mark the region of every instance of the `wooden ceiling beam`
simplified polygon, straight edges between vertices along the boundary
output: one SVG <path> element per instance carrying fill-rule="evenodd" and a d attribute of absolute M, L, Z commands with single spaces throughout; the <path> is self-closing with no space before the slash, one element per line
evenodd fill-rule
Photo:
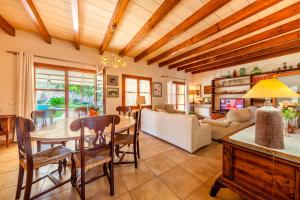
<path fill-rule="evenodd" d="M 122 56 L 126 55 L 128 52 L 138 45 L 138 43 L 144 39 L 159 23 L 164 17 L 168 15 L 168 13 L 182 0 L 165 0 L 149 19 L 143 26 L 136 34 L 126 46 L 120 51 L 119 55 Z"/>
<path fill-rule="evenodd" d="M 196 68 L 193 68 L 192 73 L 196 71 L 204 70 L 214 68 L 224 68 L 239 65 L 235 63 L 239 63 L 245 60 L 253 59 L 259 57 L 279 52 L 290 49 L 300 47 L 300 39 L 296 39 L 298 40 L 295 40 L 278 45 L 273 46 L 268 48 L 263 49 L 253 52 L 243 55 L 234 57 L 227 60 L 222 63 L 219 63 L 215 65 L 208 65 Z"/>
<path fill-rule="evenodd" d="M 78 0 L 71 0 L 72 14 L 73 31 L 74 44 L 77 50 L 81 49 L 80 48 L 80 39 L 79 22 L 79 11 L 78 11 L 79 9 Z"/>
<path fill-rule="evenodd" d="M 176 37 L 190 28 L 194 25 L 214 12 L 232 0 L 211 0 L 203 6 L 190 16 L 177 26 L 157 41 L 138 55 L 134 58 L 135 63 L 148 55 L 152 53 L 156 50 L 172 40 Z"/>
<path fill-rule="evenodd" d="M 191 46 L 198 42 L 223 30 L 249 17 L 263 10 L 268 8 L 281 1 L 283 0 L 258 0 L 240 10 L 227 17 L 219 22 L 213 25 L 202 31 L 190 38 L 184 41 L 168 50 L 149 60 L 148 59 L 148 64 L 151 64 L 165 58 L 170 55 L 180 50 L 181 49 Z"/>
<path fill-rule="evenodd" d="M 47 43 L 51 44 L 51 37 L 44 24 L 34 4 L 32 0 L 20 0 L 27 13 L 30 17 L 33 22 L 36 26 L 43 38 Z"/>
<path fill-rule="evenodd" d="M 293 32 L 263 41 L 264 42 L 257 43 L 232 51 L 228 52 L 224 54 L 213 57 L 208 59 L 193 63 L 189 65 L 183 66 L 177 69 L 179 71 L 185 69 L 185 72 L 190 72 L 201 67 L 202 66 L 207 66 L 208 64 L 211 66 L 225 64 L 229 61 L 230 63 L 230 58 L 232 58 L 263 49 L 273 46 L 292 41 L 300 38 L 300 30 Z"/>
<path fill-rule="evenodd" d="M 113 36 L 114 32 L 118 26 L 121 19 L 125 12 L 125 10 L 129 2 L 129 0 L 118 0 L 118 1 L 111 19 L 106 31 L 106 32 L 101 45 L 99 49 L 100 54 L 102 55 L 110 43 L 111 40 Z"/>
<path fill-rule="evenodd" d="M 300 47 L 290 48 L 292 49 L 283 50 L 278 52 L 265 55 L 259 56 L 255 58 L 248 59 L 234 63 L 233 63 L 230 65 L 219 66 L 217 67 L 205 69 L 203 70 L 193 71 L 192 74 L 204 73 L 205 72 L 217 70 L 225 68 L 232 66 L 236 66 L 238 65 L 245 64 L 258 61 L 264 60 L 277 57 L 291 54 L 300 52 Z"/>
<path fill-rule="evenodd" d="M 266 39 L 274 37 L 300 28 L 300 19 L 298 19 L 279 26 L 263 32 L 244 39 L 213 50 L 207 52 L 194 57 L 181 62 L 170 65 L 169 66 L 170 69 L 177 68 L 177 67 L 182 69 L 180 70 L 186 69 L 180 67 L 187 66 L 196 61 L 202 60 L 229 52 L 242 47 L 262 41 Z"/>
<path fill-rule="evenodd" d="M 15 36 L 15 28 L 3 17 L 0 13 L 0 26 L 7 34 L 11 36 Z"/>
<path fill-rule="evenodd" d="M 243 27 L 236 30 L 223 36 L 205 44 L 188 51 L 165 61 L 159 64 L 159 66 L 164 66 L 176 62 L 185 58 L 201 52 L 206 51 L 217 46 L 224 44 L 238 38 L 253 32 L 271 25 L 283 20 L 291 17 L 296 15 L 300 13 L 300 2 L 298 2 L 294 4 L 276 12 L 263 18 Z"/>

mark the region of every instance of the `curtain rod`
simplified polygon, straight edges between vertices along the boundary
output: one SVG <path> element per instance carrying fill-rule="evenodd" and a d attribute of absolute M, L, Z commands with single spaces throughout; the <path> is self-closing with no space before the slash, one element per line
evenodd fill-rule
<path fill-rule="evenodd" d="M 184 80 L 184 81 L 188 79 L 179 78 L 168 76 L 160 76 L 163 78 L 172 78 L 173 79 Z"/>
<path fill-rule="evenodd" d="M 34 57 L 43 58 L 55 60 L 74 63 L 86 65 L 96 66 L 95 67 L 98 65 L 94 64 L 86 63 L 75 61 L 63 59 L 61 59 L 50 57 L 43 56 L 37 55 L 33 55 Z M 5 52 L 10 53 L 15 55 L 18 53 L 15 51 L 7 51 Z"/>

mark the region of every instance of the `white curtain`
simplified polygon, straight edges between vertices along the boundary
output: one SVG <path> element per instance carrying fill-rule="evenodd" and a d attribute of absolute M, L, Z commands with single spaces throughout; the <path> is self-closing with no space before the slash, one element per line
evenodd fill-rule
<path fill-rule="evenodd" d="M 186 101 L 185 105 L 185 109 L 186 113 L 189 113 L 190 106 L 189 101 L 190 103 L 189 96 L 189 81 L 187 80 L 185 80 L 185 103 Z"/>
<path fill-rule="evenodd" d="M 176 103 L 176 101 L 175 97 L 176 99 L 175 92 L 173 83 L 173 79 L 169 77 L 168 79 L 167 86 L 167 90 L 168 104 L 173 104 L 175 105 Z"/>
<path fill-rule="evenodd" d="M 30 118 L 31 113 L 34 108 L 34 84 L 33 55 L 30 53 L 18 52 L 17 55 L 17 108 L 17 115 L 23 117 Z"/>

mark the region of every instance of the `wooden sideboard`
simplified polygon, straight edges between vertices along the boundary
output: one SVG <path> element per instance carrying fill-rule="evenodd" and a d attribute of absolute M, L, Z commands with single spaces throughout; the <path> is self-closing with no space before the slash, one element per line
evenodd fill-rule
<path fill-rule="evenodd" d="M 238 193 L 248 199 L 255 200 L 255 199 L 264 200 L 272 200 L 276 199 L 281 200 L 300 200 L 300 158 L 297 153 L 300 149 L 300 133 L 297 137 L 285 138 L 294 146 L 289 146 L 289 144 L 285 143 L 285 150 L 281 151 L 262 147 L 250 142 L 254 137 L 254 132 L 251 138 L 248 133 L 244 133 L 247 143 L 241 139 L 233 139 L 234 133 L 231 137 L 229 136 L 222 139 L 223 147 L 223 169 L 222 174 L 215 182 L 211 189 L 210 194 L 213 197 L 217 195 L 218 191 L 222 188 L 228 188 Z M 247 129 L 253 131 L 254 131 L 253 126 Z M 287 151 L 293 151 L 291 154 Z"/>
<path fill-rule="evenodd" d="M 13 140 L 14 140 L 15 126 L 15 115 L 0 115 L 0 135 L 4 135 L 6 139 L 6 145 L 8 148 L 9 144 L 9 135 L 11 132 L 12 136 Z"/>

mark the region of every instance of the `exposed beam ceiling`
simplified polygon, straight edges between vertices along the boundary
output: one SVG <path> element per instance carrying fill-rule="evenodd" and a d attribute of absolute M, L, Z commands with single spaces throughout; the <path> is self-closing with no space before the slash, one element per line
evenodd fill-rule
<path fill-rule="evenodd" d="M 79 22 L 79 14 L 78 9 L 79 5 L 78 4 L 78 0 L 71 0 L 72 14 L 73 33 L 74 37 L 74 43 L 77 50 L 81 49 L 80 48 L 80 39 Z"/>
<path fill-rule="evenodd" d="M 177 36 L 184 32 L 200 21 L 208 16 L 226 4 L 232 0 L 211 0 L 203 6 L 177 26 L 169 32 L 156 42 L 149 47 L 134 58 L 135 63 L 136 62 L 140 60 L 146 56 L 152 53 L 159 48 L 169 42 Z"/>
<path fill-rule="evenodd" d="M 281 10 L 265 17 L 250 24 L 236 30 L 223 36 L 205 44 L 188 51 L 165 61 L 159 64 L 159 66 L 164 66 L 175 62 L 198 53 L 208 50 L 212 48 L 223 44 L 231 41 L 235 39 L 268 26 L 288 18 L 296 15 L 300 13 L 300 2 L 298 2 Z"/>
<path fill-rule="evenodd" d="M 169 69 L 177 68 L 178 66 L 178 70 L 182 70 L 188 68 L 189 64 L 194 62 L 197 61 L 202 60 L 229 52 L 243 47 L 252 44 L 271 38 L 300 28 L 300 19 L 298 19 L 282 25 L 281 25 L 271 29 L 252 36 L 246 38 L 238 41 L 219 48 L 209 51 L 194 57 L 178 63 L 170 65 Z"/>
<path fill-rule="evenodd" d="M 118 26 L 121 18 L 122 18 L 123 15 L 128 4 L 129 0 L 118 0 L 118 2 L 115 9 L 109 24 L 106 31 L 105 35 L 99 50 L 100 54 L 102 55 L 108 46 L 113 36 L 114 32 Z"/>
<path fill-rule="evenodd" d="M 31 19 L 34 23 L 42 36 L 47 43 L 51 44 L 51 37 L 44 24 L 34 4 L 32 0 L 20 0 L 26 11 L 28 15 L 29 15 Z"/>
<path fill-rule="evenodd" d="M 284 43 L 292 41 L 300 38 L 300 30 L 280 36 L 258 43 L 239 49 L 229 52 L 225 54 L 214 57 L 207 60 L 200 61 L 192 64 L 185 71 L 185 72 L 189 72 L 201 69 L 203 67 L 209 66 L 212 67 L 220 65 L 225 64 L 231 63 L 233 59 L 235 59 L 236 56 L 240 56 L 263 49 L 264 49 Z"/>
<path fill-rule="evenodd" d="M 148 61 L 148 64 L 151 64 L 165 58 L 173 53 L 177 52 L 181 49 L 191 46 L 200 41 L 229 27 L 263 10 L 268 8 L 281 1 L 282 0 L 258 0 L 229 16 L 226 18 L 202 31 L 190 38 L 186 40 L 166 51 L 153 58 Z"/>
<path fill-rule="evenodd" d="M 3 17 L 0 13 L 0 26 L 8 35 L 15 36 L 15 28 Z"/>
<path fill-rule="evenodd" d="M 265 55 L 263 55 L 253 58 L 236 62 L 237 63 L 233 63 L 230 65 L 225 65 L 217 67 L 201 70 L 195 71 L 191 73 L 194 74 L 202 73 L 206 72 L 221 69 L 225 68 L 239 65 L 264 60 L 277 57 L 291 54 L 300 52 L 300 47 L 290 48 L 292 49 L 283 50 L 278 52 Z"/>
<path fill-rule="evenodd" d="M 124 56 L 125 55 L 147 36 L 166 15 L 182 0 L 166 0 L 168 1 L 164 1 L 160 6 L 149 19 L 143 26 L 136 34 L 126 46 L 121 50 L 119 54 L 120 56 Z"/>

